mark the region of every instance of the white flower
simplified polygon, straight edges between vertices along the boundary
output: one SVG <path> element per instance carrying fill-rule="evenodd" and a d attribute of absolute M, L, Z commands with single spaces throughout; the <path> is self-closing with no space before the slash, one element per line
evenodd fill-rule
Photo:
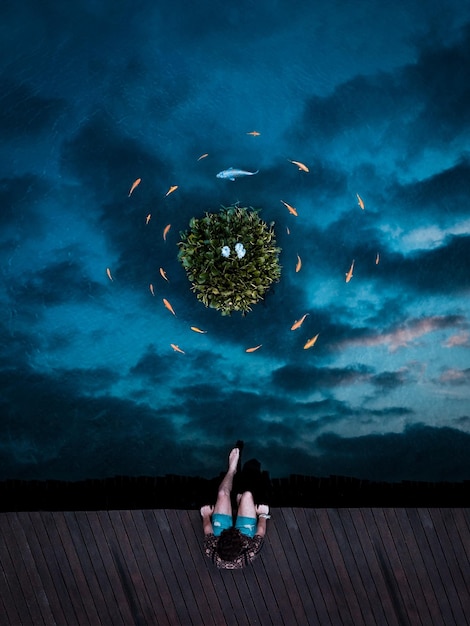
<path fill-rule="evenodd" d="M 225 256 L 223 257 L 228 258 L 230 254 L 230 248 L 227 246 L 223 246 L 221 250 L 222 256 Z"/>
<path fill-rule="evenodd" d="M 237 243 L 235 246 L 235 250 L 237 254 L 237 257 L 240 259 L 244 257 L 246 253 L 246 251 L 242 243 Z"/>

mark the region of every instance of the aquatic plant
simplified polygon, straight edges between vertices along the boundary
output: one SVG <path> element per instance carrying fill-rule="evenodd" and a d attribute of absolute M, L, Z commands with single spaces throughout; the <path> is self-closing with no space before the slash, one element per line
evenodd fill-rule
<path fill-rule="evenodd" d="M 252 309 L 252 305 L 259 301 L 273 283 L 279 281 L 281 273 L 279 258 L 280 249 L 276 245 L 274 222 L 269 225 L 260 218 L 256 210 L 251 207 L 225 206 L 217 213 L 205 213 L 204 217 L 190 219 L 189 229 L 181 234 L 178 257 L 187 273 L 191 286 L 197 297 L 207 307 L 212 307 L 220 311 L 224 315 L 228 315 L 235 311 L 240 311 L 245 314 Z"/>

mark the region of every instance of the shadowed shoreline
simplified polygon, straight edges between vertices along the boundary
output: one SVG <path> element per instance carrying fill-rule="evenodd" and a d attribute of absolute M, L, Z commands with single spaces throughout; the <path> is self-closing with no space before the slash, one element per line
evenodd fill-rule
<path fill-rule="evenodd" d="M 0 511 L 33 511 L 48 510 L 53 511 L 135 509 L 197 509 L 203 504 L 214 501 L 221 475 L 210 479 L 172 475 L 157 477 L 136 477 L 122 476 L 73 482 L 59 481 L 27 481 L 11 480 L 0 482 Z M 470 481 L 433 483 L 427 482 L 404 481 L 395 483 L 377 482 L 342 476 L 321 477 L 293 475 L 283 478 L 270 479 L 268 472 L 260 471 L 257 475 L 254 471 L 247 486 L 242 473 L 234 487 L 234 492 L 250 487 L 257 502 L 267 502 L 272 507 L 301 507 L 305 508 L 326 507 L 467 507 Z"/>

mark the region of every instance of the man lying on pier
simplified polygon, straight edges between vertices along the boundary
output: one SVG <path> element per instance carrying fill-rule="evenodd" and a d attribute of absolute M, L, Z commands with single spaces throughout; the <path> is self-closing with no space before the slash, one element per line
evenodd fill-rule
<path fill-rule="evenodd" d="M 228 466 L 228 470 L 219 487 L 215 506 L 205 505 L 200 510 L 203 521 L 204 539 L 204 552 L 218 568 L 229 569 L 240 569 L 252 561 L 260 551 L 266 530 L 266 520 L 270 518 L 269 507 L 265 504 L 255 505 L 252 493 L 247 491 L 237 495 L 238 510 L 235 525 L 233 525 L 231 494 L 233 479 L 237 471 L 240 455 L 240 450 L 237 446 L 230 451 Z"/>

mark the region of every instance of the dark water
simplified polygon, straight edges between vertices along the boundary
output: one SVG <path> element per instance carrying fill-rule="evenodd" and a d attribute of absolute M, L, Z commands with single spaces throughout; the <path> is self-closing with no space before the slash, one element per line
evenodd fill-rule
<path fill-rule="evenodd" d="M 173 473 L 208 476 L 218 473 L 234 440 L 245 439 L 247 457 L 256 456 L 274 477 L 291 473 L 352 475 L 372 479 L 460 480 L 470 478 L 470 210 L 470 72 L 470 5 L 462 2 L 315 2 L 115 1 L 3 0 L 0 10 L 1 84 L 0 96 L 1 170 L 1 373 L 0 478 L 75 479 L 106 476 Z M 247 316 L 224 317 L 198 303 L 177 260 L 177 243 L 190 218 L 235 202 L 260 208 L 263 219 L 275 222 L 283 269 L 281 283 Z M 216 179 L 217 172 L 230 166 L 259 171 L 257 175 L 232 182 Z M 309 312 L 300 330 L 290 331 L 292 323 Z M 319 333 L 315 347 L 304 351 L 304 342 Z M 307 164 L 309 173 L 298 170 L 288 159 Z M 280 200 L 297 207 L 298 218 L 290 214 Z M 162 298 L 171 301 L 176 317 L 163 307 Z M 139 177 L 142 182 L 128 198 L 130 186 Z M 165 242 L 161 232 L 168 222 L 172 225 Z M 203 335 L 190 331 L 192 324 L 208 331 Z M 178 344 L 186 354 L 173 352 L 170 343 Z M 294 272 L 298 254 L 302 260 L 301 272 Z M 344 280 L 354 259 L 353 279 Z M 259 344 L 263 347 L 249 355 L 245 349 Z M 165 267 L 169 283 L 158 274 Z M 171 184 L 179 188 L 165 197 Z"/>

